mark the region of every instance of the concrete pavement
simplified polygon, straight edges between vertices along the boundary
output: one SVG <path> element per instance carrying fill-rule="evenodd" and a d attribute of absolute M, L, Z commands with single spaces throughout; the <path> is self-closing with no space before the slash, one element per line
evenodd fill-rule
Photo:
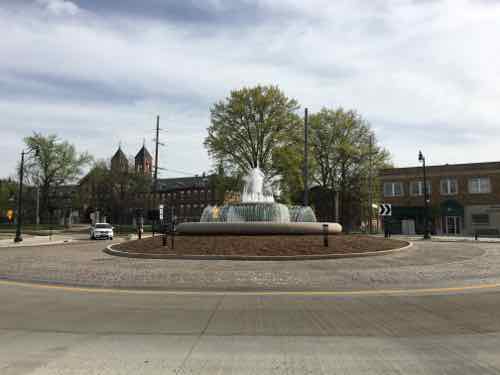
<path fill-rule="evenodd" d="M 69 235 L 63 235 L 57 234 L 50 236 L 37 236 L 23 235 L 23 241 L 15 243 L 13 238 L 4 239 L 0 239 L 0 248 L 7 248 L 30 247 L 36 246 L 55 245 L 70 242 L 75 238 Z"/>
<path fill-rule="evenodd" d="M 108 256 L 99 250 L 109 242 L 81 241 L 66 245 L 0 250 L 0 329 L 0 374 L 32 375 L 73 374 L 456 374 L 500 374 L 500 288 L 491 283 L 499 281 L 500 251 L 495 244 L 418 243 L 408 252 L 380 257 L 313 262 L 148 261 Z M 135 280 L 135 288 L 128 290 L 88 289 L 58 286 L 63 283 L 104 287 L 132 287 Z M 49 285 L 14 283 L 5 278 L 56 283 Z M 433 288 L 422 292 L 421 287 Z"/>
<path fill-rule="evenodd" d="M 5 374 L 207 374 L 431 374 L 500 374 L 500 291 L 481 293 L 422 294 L 409 296 L 350 296 L 336 297 L 229 295 L 210 296 L 202 295 L 160 295 L 143 292 L 137 294 L 91 293 L 1 285 L 0 326 L 0 373 Z"/>

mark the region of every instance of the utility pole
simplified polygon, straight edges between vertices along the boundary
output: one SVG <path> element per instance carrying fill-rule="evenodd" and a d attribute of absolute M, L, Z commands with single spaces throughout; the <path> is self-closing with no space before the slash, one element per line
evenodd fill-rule
<path fill-rule="evenodd" d="M 372 234 L 373 232 L 373 221 L 372 217 L 373 211 L 373 206 L 372 208 L 373 203 L 372 188 L 373 190 L 372 173 L 373 163 L 372 156 L 373 150 L 372 152 L 373 146 L 373 135 L 374 134 L 370 135 L 369 146 L 369 161 L 368 190 L 369 188 L 368 195 L 368 202 L 369 224 L 368 229 L 369 227 L 369 233 Z"/>
<path fill-rule="evenodd" d="M 158 171 L 158 159 L 159 137 L 159 130 L 160 132 L 159 123 L 159 115 L 157 115 L 156 122 L 156 128 L 155 149 L 155 167 L 154 172 L 153 193 L 153 204 L 155 211 L 156 209 L 157 203 Z M 155 225 L 157 221 L 156 217 L 155 215 L 155 219 L 153 221 L 152 232 L 154 238 L 155 232 Z"/>
<path fill-rule="evenodd" d="M 21 236 L 22 218 L 22 199 L 23 189 L 24 167 L 24 160 L 25 154 L 24 149 L 21 154 L 21 162 L 19 176 L 18 200 L 17 215 L 17 222 L 16 235 L 14 241 L 15 242 L 19 242 L 23 241 L 22 234 Z"/>
<path fill-rule="evenodd" d="M 37 186 L 36 191 L 36 216 L 35 220 L 36 226 L 37 231 L 40 223 L 40 215 L 39 210 L 40 212 L 40 206 L 39 202 L 40 198 L 40 188 L 41 187 Z"/>
<path fill-rule="evenodd" d="M 308 192 L 309 188 L 308 183 L 308 108 L 305 108 L 304 127 L 304 188 L 303 205 L 305 206 L 309 206 L 309 201 Z"/>

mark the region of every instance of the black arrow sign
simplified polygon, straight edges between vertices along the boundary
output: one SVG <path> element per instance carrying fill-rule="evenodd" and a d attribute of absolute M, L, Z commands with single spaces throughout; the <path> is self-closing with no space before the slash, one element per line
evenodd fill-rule
<path fill-rule="evenodd" d="M 379 215 L 382 216 L 391 216 L 392 214 L 392 205 L 390 204 L 381 204 L 379 207 Z"/>

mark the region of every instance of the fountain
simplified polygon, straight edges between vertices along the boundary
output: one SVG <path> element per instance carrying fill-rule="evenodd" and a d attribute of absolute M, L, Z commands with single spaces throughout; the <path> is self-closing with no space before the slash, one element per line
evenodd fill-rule
<path fill-rule="evenodd" d="M 288 207 L 275 201 L 270 188 L 266 183 L 264 173 L 258 168 L 253 168 L 244 179 L 245 184 L 241 196 L 241 203 L 227 204 L 221 207 L 215 206 L 207 206 L 202 213 L 200 222 L 182 223 L 177 227 L 177 231 L 182 234 L 323 234 L 325 229 L 331 234 L 339 234 L 343 228 L 337 223 L 318 223 L 311 207 L 297 206 Z"/>

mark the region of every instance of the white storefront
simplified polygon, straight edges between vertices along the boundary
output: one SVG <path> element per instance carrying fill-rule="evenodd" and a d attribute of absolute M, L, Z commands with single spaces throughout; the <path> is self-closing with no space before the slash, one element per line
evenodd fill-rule
<path fill-rule="evenodd" d="M 472 235 L 476 233 L 488 235 L 500 235 L 500 203 L 495 205 L 475 205 L 465 206 L 464 215 L 464 228 L 465 234 Z"/>

